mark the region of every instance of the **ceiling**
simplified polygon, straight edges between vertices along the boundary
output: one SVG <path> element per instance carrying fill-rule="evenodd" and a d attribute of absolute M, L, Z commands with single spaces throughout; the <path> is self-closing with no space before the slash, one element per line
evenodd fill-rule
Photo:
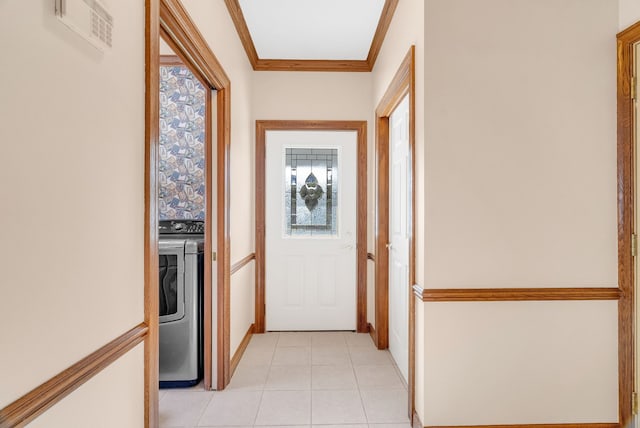
<path fill-rule="evenodd" d="M 398 0 L 225 0 L 226 4 L 254 70 L 316 71 L 371 71 L 376 59 L 397 4 Z"/>

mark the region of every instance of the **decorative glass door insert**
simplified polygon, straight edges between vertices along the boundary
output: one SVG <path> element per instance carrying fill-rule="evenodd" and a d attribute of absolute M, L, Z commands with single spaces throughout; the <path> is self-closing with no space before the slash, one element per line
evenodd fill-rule
<path fill-rule="evenodd" d="M 284 237 L 338 237 L 338 205 L 339 197 L 338 174 L 339 148 L 313 148 L 305 147 L 285 147 L 284 187 Z"/>

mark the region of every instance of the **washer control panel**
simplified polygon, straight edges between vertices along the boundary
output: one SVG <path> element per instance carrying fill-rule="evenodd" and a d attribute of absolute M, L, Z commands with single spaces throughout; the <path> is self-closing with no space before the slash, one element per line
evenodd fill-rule
<path fill-rule="evenodd" d="M 204 221 L 200 220 L 161 220 L 159 223 L 159 235 L 176 234 L 204 234 L 205 228 Z"/>

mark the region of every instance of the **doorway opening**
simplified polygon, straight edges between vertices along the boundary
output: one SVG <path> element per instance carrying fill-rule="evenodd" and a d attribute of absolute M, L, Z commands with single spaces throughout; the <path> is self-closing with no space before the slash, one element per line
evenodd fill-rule
<path fill-rule="evenodd" d="M 150 329 L 145 344 L 145 426 L 158 426 L 159 346 L 159 228 L 160 128 L 160 80 L 161 38 L 177 57 L 201 83 L 210 108 L 203 117 L 205 134 L 203 174 L 204 238 L 203 253 L 204 275 L 203 294 L 203 364 L 205 389 L 224 389 L 230 379 L 229 336 L 229 246 L 229 193 L 230 107 L 229 79 L 179 0 L 147 0 L 146 7 L 147 28 L 145 41 L 146 49 L 145 103 L 146 107 L 145 124 L 145 320 Z"/>
<path fill-rule="evenodd" d="M 180 58 L 161 36 L 160 51 L 160 132 L 158 180 L 159 248 L 159 379 L 161 388 L 196 386 L 201 380 L 205 389 L 210 389 L 212 384 L 216 384 L 217 372 L 211 369 L 216 357 L 215 352 L 208 352 L 206 365 L 204 355 L 204 338 L 207 338 L 207 348 L 211 350 L 214 327 L 211 310 L 215 303 L 211 298 L 212 277 L 215 277 L 216 265 L 210 256 L 205 259 L 205 245 L 216 241 L 215 228 L 211 227 L 215 204 L 212 166 L 215 162 L 212 152 L 215 112 L 212 108 L 216 95 L 201 75 Z M 206 287 L 208 297 L 205 303 L 204 294 Z"/>
<path fill-rule="evenodd" d="M 345 251 L 355 250 L 355 274 L 352 279 L 355 291 L 355 318 L 352 325 L 348 319 L 340 325 L 349 325 L 358 332 L 367 332 L 366 313 L 366 228 L 367 222 L 366 205 L 366 122 L 344 121 L 256 121 L 256 266 L 255 333 L 262 333 L 273 328 L 266 324 L 266 287 L 267 271 L 266 263 L 267 179 L 267 134 L 272 132 L 274 137 L 287 135 L 307 136 L 308 146 L 296 148 L 285 142 L 274 154 L 273 165 L 286 165 L 289 192 L 273 199 L 278 201 L 289 196 L 288 215 L 275 204 L 272 208 L 272 214 L 284 213 L 275 219 L 276 238 L 286 239 L 290 244 L 302 242 L 297 235 L 318 235 L 322 246 L 335 244 Z M 354 134 L 353 158 L 356 170 L 351 183 L 355 209 L 354 231 L 340 235 L 338 231 L 341 225 L 332 223 L 331 212 L 335 212 L 335 201 L 331 198 L 339 196 L 332 180 L 338 179 L 334 162 L 340 162 L 338 153 L 343 151 L 330 143 L 326 133 L 337 135 Z M 329 325 L 325 328 L 312 325 L 299 325 L 303 327 L 285 328 L 291 330 L 318 330 L 345 329 Z M 319 138 L 329 142 L 317 147 L 312 141 Z M 334 309 L 327 304 L 325 310 L 321 316 L 326 316 Z M 339 260 L 324 260 L 336 269 Z M 282 220 L 282 227 L 288 230 L 289 236 L 280 232 L 279 224 Z M 338 272 L 325 267 L 317 273 Z M 280 172 L 276 170 L 273 180 L 280 181 Z M 329 298 L 334 295 L 330 292 L 325 303 L 339 299 Z M 298 170 L 307 172 L 304 177 L 296 175 Z M 318 168 L 314 175 L 311 157 Z M 317 292 L 308 289 L 307 298 Z M 290 299 L 303 298 L 301 293 L 298 297 L 291 295 Z M 314 188 L 311 193 L 306 189 L 310 185 Z M 298 217 L 297 204 L 302 212 Z M 275 325 L 276 329 L 282 329 L 282 325 Z M 268 140 L 271 145 L 279 142 Z M 324 188 L 333 188 L 330 193 Z M 319 185 L 323 191 L 316 191 Z M 317 217 L 314 213 L 319 206 Z M 282 321 L 273 319 L 273 323 Z M 313 194 L 318 196 L 315 201 Z M 303 219 L 302 214 L 308 215 Z"/>
<path fill-rule="evenodd" d="M 414 411 L 415 381 L 415 302 L 413 295 L 413 286 L 415 282 L 415 192 L 414 188 L 415 178 L 415 46 L 412 46 L 400 66 L 376 109 L 376 199 L 375 203 L 376 221 L 374 225 L 375 243 L 375 318 L 375 324 L 372 329 L 372 336 L 378 349 L 385 349 L 390 347 L 390 305 L 394 303 L 397 316 L 394 321 L 394 336 L 401 337 L 406 334 L 408 342 L 407 355 L 400 352 L 395 353 L 401 358 L 406 358 L 406 361 L 398 361 L 398 368 L 405 366 L 408 386 L 408 415 L 412 419 Z M 402 124 L 404 118 L 394 116 L 394 112 L 402 113 L 406 108 L 406 123 L 407 131 L 406 147 L 394 154 L 394 145 L 399 144 L 404 138 L 394 136 L 393 125 Z M 400 198 L 397 202 L 401 205 L 404 197 L 404 207 L 390 209 L 390 197 Z M 392 235 L 399 245 L 406 248 L 393 249 Z M 401 158 L 406 155 L 406 170 L 402 171 Z M 390 290 L 390 275 L 394 275 L 393 284 L 394 289 Z M 395 232 L 403 228 L 406 232 L 399 234 Z M 405 308 L 408 314 L 404 316 Z M 391 218 L 392 213 L 396 219 Z"/>

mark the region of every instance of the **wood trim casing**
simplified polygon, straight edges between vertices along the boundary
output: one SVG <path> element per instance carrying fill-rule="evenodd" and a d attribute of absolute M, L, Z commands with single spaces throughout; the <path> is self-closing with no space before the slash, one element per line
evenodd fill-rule
<path fill-rule="evenodd" d="M 230 85 L 222 89 L 218 88 L 217 97 L 218 104 L 217 151 L 217 244 L 218 248 L 217 255 L 217 321 L 218 325 L 217 342 L 217 360 L 218 366 L 217 387 L 218 391 L 224 389 L 230 380 L 230 314 L 231 307 L 230 284 L 230 246 L 231 242 L 230 233 L 230 152 L 231 116 L 231 89 Z"/>
<path fill-rule="evenodd" d="M 454 302 L 477 301 L 555 301 L 562 300 L 566 301 L 577 300 L 619 300 L 623 292 L 617 288 L 511 288 L 473 289 L 424 289 L 418 285 L 413 285 L 413 294 L 423 302 Z"/>
<path fill-rule="evenodd" d="M 408 366 L 408 416 L 413 417 L 415 407 L 415 299 L 411 297 L 415 280 L 416 265 L 415 258 L 416 253 L 415 244 L 416 226 L 415 217 L 416 213 L 415 186 L 415 122 L 415 46 L 411 46 L 382 97 L 376 109 L 376 132 L 375 136 L 376 154 L 376 192 L 375 209 L 377 221 L 374 225 L 375 231 L 375 319 L 376 333 L 374 339 L 378 349 L 387 349 L 389 342 L 389 304 L 388 283 L 389 269 L 387 245 L 389 238 L 389 117 L 405 96 L 409 96 L 409 130 L 410 176 L 408 193 L 412 195 L 409 201 L 411 205 L 409 212 L 410 216 L 409 223 L 410 236 L 409 241 L 409 275 L 407 287 L 409 309 L 408 332 L 409 339 Z"/>
<path fill-rule="evenodd" d="M 325 72 L 370 72 L 371 69 L 367 61 L 361 60 L 295 60 L 273 59 L 259 59 L 254 68 L 255 71 L 292 71 Z"/>
<path fill-rule="evenodd" d="M 637 327 L 634 320 L 635 292 L 634 280 L 635 274 L 635 261 L 631 251 L 632 234 L 638 231 L 634 229 L 636 204 L 635 195 L 635 174 L 634 167 L 636 154 L 634 150 L 635 129 L 638 125 L 634 120 L 634 107 L 631 88 L 633 75 L 634 45 L 640 41 L 640 21 L 617 35 L 617 157 L 618 263 L 618 282 L 621 292 L 621 297 L 618 303 L 618 324 L 619 346 L 618 350 L 619 364 L 619 422 L 623 427 L 632 419 L 632 395 L 635 378 L 634 331 Z"/>
<path fill-rule="evenodd" d="M 203 74 L 208 84 L 212 87 L 218 90 L 226 88 L 230 85 L 230 81 L 221 64 L 211 50 L 206 41 L 196 26 L 191 19 L 187 11 L 179 0 L 160 0 L 160 24 L 170 36 L 170 38 L 178 42 L 181 53 L 187 55 L 189 60 L 195 68 Z"/>
<path fill-rule="evenodd" d="M 209 88 L 217 91 L 216 99 L 217 107 L 216 164 L 214 169 L 212 162 L 212 143 L 208 143 L 206 179 L 209 184 L 206 188 L 206 205 L 211 206 L 213 171 L 216 171 L 216 211 L 217 225 L 212 225 L 212 212 L 208 209 L 205 224 L 205 250 L 208 254 L 205 258 L 205 331 L 211 331 L 212 319 L 211 297 L 213 278 L 211 278 L 211 255 L 213 248 L 211 237 L 212 226 L 216 228 L 217 268 L 216 288 L 217 302 L 217 389 L 224 389 L 230 380 L 230 231 L 229 222 L 230 178 L 229 174 L 230 158 L 230 141 L 231 83 L 222 66 L 195 25 L 184 7 L 179 0 L 160 0 L 160 23 L 163 35 L 175 52 L 183 61 Z M 205 334 L 205 389 L 211 389 L 212 334 Z M 152 123 L 157 127 L 158 117 Z"/>
<path fill-rule="evenodd" d="M 145 0 L 145 123 L 144 160 L 145 164 L 144 187 L 144 321 L 148 329 L 144 344 L 144 419 L 145 427 L 154 428 L 159 424 L 158 394 L 159 378 L 159 307 L 158 293 L 159 288 L 158 225 L 158 178 L 159 148 L 159 125 L 160 106 L 159 95 L 160 17 L 160 0 Z"/>
<path fill-rule="evenodd" d="M 414 428 L 424 428 L 424 426 L 417 413 L 414 408 L 413 416 L 412 414 L 411 427 Z"/>
<path fill-rule="evenodd" d="M 159 58 L 160 58 L 159 63 L 160 66 L 184 66 L 184 63 L 180 56 L 176 55 L 169 55 L 161 54 Z M 168 38 L 170 36 L 166 33 L 165 33 Z"/>
<path fill-rule="evenodd" d="M 394 13 L 397 7 L 399 0 L 386 0 L 382 10 L 380 19 L 373 38 L 366 62 L 372 71 L 379 53 L 382 47 L 383 42 L 389 27 L 390 27 Z"/>
<path fill-rule="evenodd" d="M 250 254 L 239 261 L 233 264 L 230 269 L 230 274 L 232 275 L 241 269 L 248 264 L 253 260 L 255 260 L 256 256 L 255 253 Z"/>
<path fill-rule="evenodd" d="M 251 324 L 248 329 L 233 356 L 230 363 L 230 376 L 233 376 L 238 365 L 250 341 L 255 329 L 255 324 Z"/>
<path fill-rule="evenodd" d="M 261 59 L 258 55 L 240 5 L 239 0 L 225 0 L 225 3 L 250 63 L 255 71 L 309 71 L 332 72 L 371 72 L 381 48 L 386 34 L 390 25 L 399 0 L 386 0 L 366 59 L 362 60 L 317 60 L 273 59 Z"/>
<path fill-rule="evenodd" d="M 325 121 L 303 120 L 257 120 L 256 125 L 256 184 L 255 188 L 256 206 L 256 284 L 255 313 L 256 333 L 265 333 L 265 221 L 266 217 L 265 208 L 265 176 L 266 132 L 270 130 L 334 130 L 338 131 L 351 130 L 357 132 L 357 187 L 359 191 L 357 198 L 357 249 L 356 253 L 357 267 L 356 281 L 357 293 L 357 312 L 356 328 L 358 332 L 368 332 L 367 317 L 367 271 L 366 266 L 367 258 L 367 121 Z"/>
<path fill-rule="evenodd" d="M 145 323 L 141 323 L 45 382 L 12 403 L 0 410 L 0 428 L 21 427 L 26 425 L 93 377 L 105 368 L 135 347 L 148 337 L 149 328 Z M 145 344 L 145 354 L 147 346 Z"/>
<path fill-rule="evenodd" d="M 209 255 L 213 252 L 212 232 L 213 222 L 212 210 L 208 208 L 212 207 L 213 165 L 213 138 L 212 131 L 213 127 L 212 102 L 212 94 L 209 85 L 201 79 L 203 86 L 210 89 L 206 91 L 205 108 L 206 115 L 205 132 L 205 208 L 205 219 L 204 268 L 204 284 L 202 297 L 203 301 L 203 342 L 204 388 L 209 391 L 212 387 L 212 343 L 213 321 L 213 304 L 212 300 L 213 290 L 212 266 L 213 260 Z"/>

